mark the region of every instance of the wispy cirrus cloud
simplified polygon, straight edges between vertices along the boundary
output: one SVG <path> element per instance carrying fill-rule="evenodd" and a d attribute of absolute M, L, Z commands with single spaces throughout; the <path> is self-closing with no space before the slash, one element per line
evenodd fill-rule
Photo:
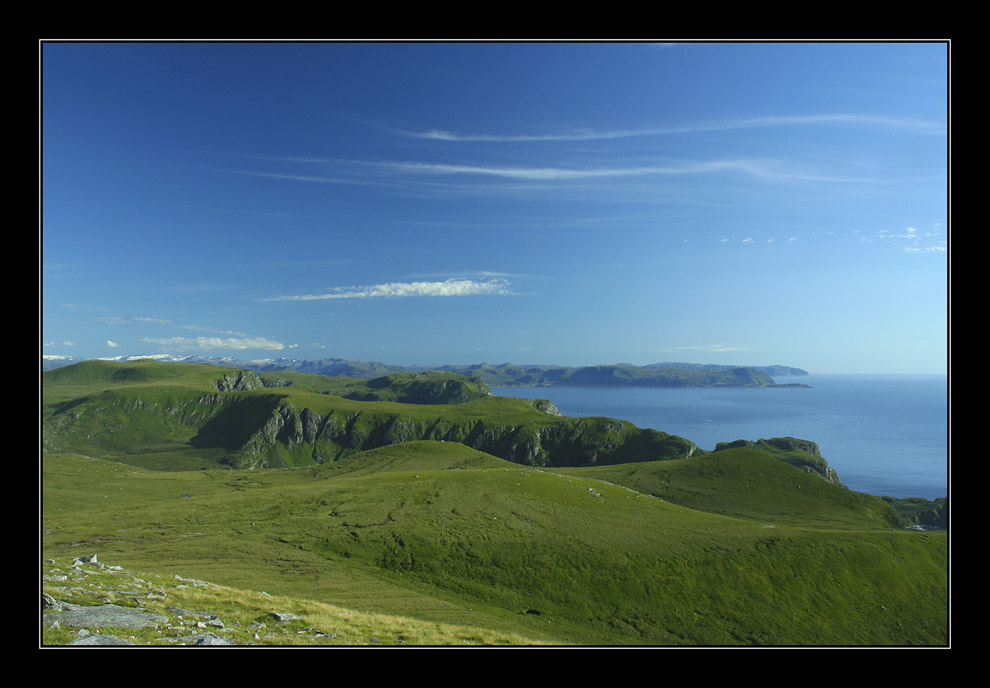
<path fill-rule="evenodd" d="M 945 134 L 944 125 L 918 120 L 869 115 L 841 114 L 830 114 L 795 116 L 770 116 L 700 124 L 621 130 L 603 130 L 579 129 L 568 132 L 529 134 L 463 134 L 437 129 L 422 131 L 394 130 L 398 134 L 407 137 L 439 141 L 460 142 L 523 142 L 584 141 L 661 136 L 703 132 L 805 125 L 859 125 L 901 129 L 930 134 Z"/>
<path fill-rule="evenodd" d="M 243 337 L 249 336 L 244 333 L 216 328 L 207 326 L 193 325 L 186 325 L 178 323 L 169 319 L 148 317 L 144 316 L 107 316 L 98 318 L 97 321 L 112 325 L 131 326 L 141 324 L 159 325 L 186 330 L 207 332 L 215 334 L 228 335 Z"/>
<path fill-rule="evenodd" d="M 291 174 L 229 170 L 241 174 L 297 181 L 325 183 L 376 183 L 381 186 L 405 180 L 428 177 L 491 177 L 523 182 L 561 182 L 659 176 L 671 177 L 735 172 L 754 177 L 801 181 L 835 183 L 872 183 L 877 180 L 822 174 L 793 169 L 778 161 L 739 159 L 696 161 L 675 161 L 654 165 L 572 166 L 511 166 L 400 161 L 381 161 L 304 158 L 273 158 L 282 162 L 321 164 L 349 167 L 350 173 L 377 173 L 378 182 L 360 181 L 344 176 L 325 176 L 306 174 Z"/>
<path fill-rule="evenodd" d="M 683 346 L 660 349 L 654 349 L 652 353 L 666 353 L 678 351 L 690 351 L 723 352 L 747 351 L 750 347 L 733 347 L 720 344 L 715 344 L 711 345 L 703 345 Z"/>
<path fill-rule="evenodd" d="M 267 302 L 288 301 L 309 301 L 351 299 L 369 299 L 427 297 L 447 297 L 489 295 L 504 295 L 511 294 L 509 281 L 502 279 L 475 280 L 471 279 L 450 279 L 442 281 L 393 282 L 364 286 L 337 287 L 322 293 L 279 296 L 260 299 Z"/>

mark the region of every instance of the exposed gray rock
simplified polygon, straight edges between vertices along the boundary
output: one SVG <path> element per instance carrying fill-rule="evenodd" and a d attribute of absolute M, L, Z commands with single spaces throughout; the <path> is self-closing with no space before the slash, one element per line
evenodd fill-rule
<path fill-rule="evenodd" d="M 218 615 L 210 612 L 189 610 L 171 606 L 166 608 L 172 612 L 184 617 L 189 616 L 210 619 L 214 619 L 218 618 Z"/>
<path fill-rule="evenodd" d="M 276 612 L 270 612 L 269 615 L 274 618 L 278 621 L 283 622 L 294 620 L 301 619 L 302 617 L 293 614 Z"/>
<path fill-rule="evenodd" d="M 212 633 L 203 633 L 180 638 L 180 641 L 197 646 L 226 646 L 235 645 L 237 644 L 225 637 Z"/>
<path fill-rule="evenodd" d="M 99 645 L 122 646 L 131 646 L 135 644 L 131 641 L 114 636 L 96 633 L 80 637 L 71 641 L 66 645 L 75 646 L 94 646 Z"/>
<path fill-rule="evenodd" d="M 146 628 L 155 628 L 160 623 L 168 621 L 166 616 L 137 609 L 122 607 L 112 604 L 107 604 L 98 606 L 90 606 L 72 605 L 73 609 L 51 612 L 43 615 L 43 623 L 50 626 L 57 621 L 62 626 L 91 628 L 102 627 L 113 627 L 139 629 Z"/>
<path fill-rule="evenodd" d="M 242 391 L 262 388 L 265 386 L 260 377 L 253 371 L 242 370 L 235 373 L 225 374 L 223 378 L 217 382 L 217 387 L 221 392 Z"/>

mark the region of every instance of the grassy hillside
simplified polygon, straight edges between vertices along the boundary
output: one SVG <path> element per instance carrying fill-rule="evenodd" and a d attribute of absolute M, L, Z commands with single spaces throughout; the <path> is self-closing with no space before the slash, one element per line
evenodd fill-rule
<path fill-rule="evenodd" d="M 64 565 L 73 557 L 94 554 L 129 571 L 199 579 L 220 585 L 239 627 L 266 611 L 257 604 L 266 593 L 312 617 L 306 628 L 331 624 L 319 604 L 377 620 L 342 638 L 373 637 L 413 643 L 528 643 L 612 645 L 945 645 L 948 641 L 947 533 L 900 529 L 893 505 L 877 497 L 851 492 L 832 476 L 812 443 L 787 437 L 721 446 L 717 452 L 699 452 L 685 440 L 611 419 L 560 417 L 529 401 L 488 396 L 453 405 L 350 400 L 327 391 L 347 380 L 265 376 L 207 366 L 117 365 L 59 369 L 43 389 L 42 554 Z M 46 643 L 66 642 L 70 632 L 47 630 Z M 70 595 L 69 586 L 49 585 L 50 594 Z M 306 639 L 324 643 L 337 630 Z M 250 635 L 231 630 L 235 640 L 248 643 Z M 285 634 L 273 634 L 271 642 L 292 642 Z"/>
<path fill-rule="evenodd" d="M 302 469 L 153 473 L 115 463 L 72 456 L 45 456 L 43 464 L 43 555 L 60 559 L 94 552 L 129 569 L 187 576 L 239 588 L 438 623 L 473 626 L 550 643 L 607 644 L 941 644 L 946 642 L 945 536 L 894 530 L 868 515 L 851 519 L 846 508 L 828 503 L 840 487 L 753 451 L 722 467 L 726 481 L 735 483 L 762 458 L 768 486 L 791 481 L 817 481 L 826 491 L 801 500 L 801 510 L 821 509 L 812 520 L 795 511 L 781 514 L 740 493 L 731 500 L 737 515 L 712 514 L 599 479 L 602 468 L 570 469 L 565 474 L 511 464 L 452 443 L 412 443 L 348 457 L 337 464 Z M 670 481 L 669 495 L 684 503 L 694 497 L 698 477 Z M 611 478 L 652 469 L 654 465 L 613 468 Z M 712 461 L 710 456 L 683 463 Z"/>
<path fill-rule="evenodd" d="M 412 403 L 344 397 L 328 392 L 333 387 L 355 389 L 346 379 L 330 378 L 320 381 L 302 376 L 263 378 L 254 373 L 193 364 L 165 381 L 120 383 L 113 375 L 92 376 L 86 367 L 73 376 L 75 365 L 44 374 L 42 419 L 45 451 L 100 456 L 150 468 L 187 470 L 222 465 L 237 467 L 303 466 L 334 461 L 355 452 L 411 440 L 456 441 L 515 462 L 536 465 L 582 465 L 683 457 L 695 450 L 688 440 L 610 418 L 563 418 L 546 401 L 492 397 L 484 386 L 472 387 L 451 373 L 402 374 L 360 383 L 379 397 L 394 395 L 401 398 L 470 399 L 461 403 Z M 117 363 L 101 366 L 126 370 L 133 365 Z M 173 365 L 147 362 L 141 370 Z"/>
<path fill-rule="evenodd" d="M 349 377 L 329 377 L 322 374 L 281 371 L 257 373 L 266 387 L 292 387 L 296 390 L 303 390 L 324 394 L 329 394 L 360 401 L 392 401 L 415 404 L 447 404 L 460 403 L 493 395 L 483 380 L 447 371 L 410 372 L 395 373 L 372 379 Z"/>
<path fill-rule="evenodd" d="M 219 644 L 261 646 L 438 646 L 461 645 L 512 646 L 545 644 L 531 638 L 482 628 L 432 622 L 392 615 L 368 613 L 311 599 L 274 595 L 267 592 L 224 586 L 175 574 L 165 575 L 125 569 L 118 564 L 72 559 L 46 559 L 42 565 L 43 593 L 80 611 L 103 608 L 106 604 L 159 616 L 158 625 L 135 629 L 77 620 L 71 624 L 59 610 L 44 611 L 41 638 L 42 646 L 65 645 L 82 639 L 81 628 L 91 637 L 112 637 L 122 644 L 156 646 L 196 645 L 203 635 L 224 640 Z"/>
<path fill-rule="evenodd" d="M 782 468 L 781 461 L 770 453 L 746 447 L 741 447 L 702 455 L 690 459 L 581 469 L 579 473 L 568 469 L 558 469 L 562 473 L 590 476 L 634 489 L 692 509 L 759 520 L 772 524 L 823 526 L 831 529 L 850 528 L 894 528 L 900 525 L 894 508 L 878 497 L 852 491 L 830 482 L 817 473 L 787 466 L 788 470 Z"/>

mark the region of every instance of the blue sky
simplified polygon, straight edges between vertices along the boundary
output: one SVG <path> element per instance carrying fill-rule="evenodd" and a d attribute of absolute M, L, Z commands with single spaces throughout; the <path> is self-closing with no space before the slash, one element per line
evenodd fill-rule
<path fill-rule="evenodd" d="M 802 367 L 812 372 L 938 372 L 947 370 L 948 242 L 948 47 L 942 43 L 44 43 L 41 52 L 41 353 L 89 358 L 163 353 L 260 358 L 350 358 L 405 364 L 501 362 L 579 365 L 673 361 Z"/>

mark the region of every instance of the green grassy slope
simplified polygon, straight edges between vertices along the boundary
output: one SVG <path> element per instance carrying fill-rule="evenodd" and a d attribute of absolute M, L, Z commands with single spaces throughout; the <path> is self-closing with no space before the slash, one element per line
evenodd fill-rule
<path fill-rule="evenodd" d="M 81 607 L 101 607 L 107 603 L 158 615 L 167 620 L 152 628 L 135 629 L 98 626 L 91 629 L 95 633 L 117 637 L 134 645 L 163 646 L 195 644 L 195 635 L 210 632 L 240 646 L 359 646 L 540 645 L 535 639 L 482 628 L 439 623 L 391 615 L 368 613 L 305 598 L 273 595 L 267 592 L 219 585 L 212 582 L 124 569 L 114 562 L 83 563 L 70 559 L 48 559 L 43 562 L 43 592 L 60 601 Z M 67 645 L 78 637 L 78 632 L 60 613 L 44 611 L 41 646 Z M 278 620 L 273 614 L 293 614 L 292 620 Z M 219 620 L 207 623 L 203 610 Z M 185 610 L 201 610 L 191 614 Z"/>
<path fill-rule="evenodd" d="M 99 551 L 102 559 L 138 569 L 191 576 L 235 587 L 431 621 L 480 627 L 549 642 L 589 644 L 766 644 L 773 645 L 944 644 L 946 640 L 946 539 L 943 533 L 921 534 L 892 529 L 867 512 L 853 519 L 857 507 L 831 504 L 838 487 L 759 452 L 742 449 L 663 465 L 670 480 L 665 483 L 655 464 L 550 471 L 510 464 L 458 444 L 417 442 L 350 456 L 335 464 L 302 469 L 152 473 L 115 463 L 69 456 L 45 456 L 43 464 L 43 555 L 63 557 Z M 599 478 L 607 471 L 612 479 L 625 475 L 666 486 L 664 500 Z M 802 495 L 798 511 L 777 513 L 797 488 L 782 496 L 776 493 L 797 481 Z M 741 486 L 758 470 L 767 494 L 753 500 Z M 736 495 L 715 508 L 734 515 L 708 513 L 686 505 L 718 502 L 720 492 Z M 714 469 L 723 482 L 706 491 L 701 484 L 715 478 Z M 809 496 L 810 479 L 825 487 Z M 758 506 L 769 495 L 771 507 Z"/>
<path fill-rule="evenodd" d="M 439 624 L 484 629 L 494 638 L 568 644 L 679 645 L 943 645 L 947 643 L 947 536 L 902 530 L 890 501 L 844 489 L 810 442 L 788 438 L 724 444 L 715 452 L 694 451 L 689 441 L 608 418 L 566 418 L 546 412 L 538 401 L 484 396 L 460 403 L 432 404 L 346 399 L 338 393 L 345 389 L 411 393 L 424 378 L 416 375 L 369 382 L 290 373 L 260 374 L 202 365 L 96 363 L 59 369 L 43 376 L 42 555 L 58 559 L 93 553 L 133 570 L 196 577 L 253 594 L 262 590 L 288 599 Z"/>
<path fill-rule="evenodd" d="M 399 401 L 365 401 L 324 393 L 333 384 L 348 384 L 329 378 L 321 383 L 303 378 L 286 378 L 292 385 L 265 386 L 266 380 L 254 374 L 209 366 L 189 366 L 196 369 L 163 381 L 121 383 L 115 376 L 92 376 L 71 366 L 44 375 L 42 419 L 45 451 L 100 456 L 151 468 L 188 470 L 224 464 L 237 467 L 303 466 L 333 461 L 354 452 L 404 441 L 440 439 L 459 442 L 516 462 L 537 465 L 578 465 L 683 457 L 695 449 L 688 440 L 609 418 L 564 418 L 554 414 L 540 401 L 490 396 L 477 386 L 464 403 L 406 403 Z M 422 375 L 404 374 L 367 382 L 377 394 L 419 398 L 424 392 Z M 451 395 L 456 399 L 467 389 L 460 378 L 442 379 L 427 388 L 433 400 Z M 100 369 L 130 370 L 130 364 L 107 364 Z M 170 365 L 149 363 L 149 368 Z"/>
<path fill-rule="evenodd" d="M 593 477 L 637 490 L 692 509 L 759 520 L 772 524 L 786 524 L 836 528 L 893 528 L 899 526 L 895 510 L 879 497 L 851 491 L 842 486 L 830 482 L 818 474 L 801 470 L 763 451 L 740 447 L 681 460 L 587 468 L 578 470 L 562 468 L 558 472 Z"/>
<path fill-rule="evenodd" d="M 491 389 L 480 379 L 445 371 L 439 371 L 395 373 L 371 379 L 348 377 L 331 377 L 314 373 L 302 373 L 287 371 L 257 373 L 267 387 L 293 387 L 293 389 L 339 396 L 360 401 L 393 401 L 416 404 L 449 404 L 460 403 L 492 395 Z"/>

